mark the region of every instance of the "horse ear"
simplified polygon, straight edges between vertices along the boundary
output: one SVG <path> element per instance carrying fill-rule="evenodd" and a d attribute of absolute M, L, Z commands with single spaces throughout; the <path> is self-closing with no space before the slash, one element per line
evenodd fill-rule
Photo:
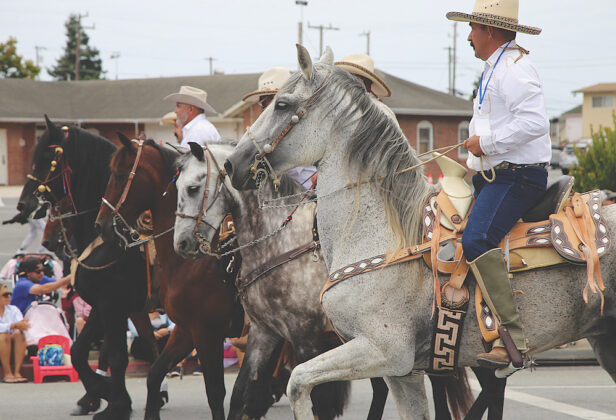
<path fill-rule="evenodd" d="M 44 114 L 45 121 L 48 132 L 49 133 L 51 138 L 56 138 L 62 139 L 62 133 L 60 129 L 50 120 L 47 114 Z"/>
<path fill-rule="evenodd" d="M 320 59 L 320 63 L 326 64 L 329 65 L 333 65 L 334 61 L 334 55 L 332 49 L 328 46 L 327 45 L 323 54 Z"/>
<path fill-rule="evenodd" d="M 188 142 L 189 145 L 192 153 L 199 161 L 203 162 L 204 160 L 204 154 L 203 147 L 197 143 L 195 142 Z"/>
<path fill-rule="evenodd" d="M 120 140 L 123 145 L 130 148 L 132 143 L 131 140 L 122 133 L 121 132 L 117 132 L 117 134 Z"/>
<path fill-rule="evenodd" d="M 298 62 L 301 70 L 307 80 L 311 79 L 313 68 L 312 61 L 308 52 L 305 47 L 300 44 L 296 44 L 298 56 Z"/>

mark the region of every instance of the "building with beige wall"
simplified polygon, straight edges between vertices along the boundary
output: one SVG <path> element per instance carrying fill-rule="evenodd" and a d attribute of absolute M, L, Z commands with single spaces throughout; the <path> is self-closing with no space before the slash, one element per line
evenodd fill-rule
<path fill-rule="evenodd" d="M 582 134 L 584 139 L 590 139 L 592 131 L 596 131 L 601 127 L 613 127 L 613 113 L 616 112 L 616 83 L 601 83 L 574 91 L 574 93 L 583 93 L 584 97 L 583 99 L 582 112 L 583 127 Z"/>

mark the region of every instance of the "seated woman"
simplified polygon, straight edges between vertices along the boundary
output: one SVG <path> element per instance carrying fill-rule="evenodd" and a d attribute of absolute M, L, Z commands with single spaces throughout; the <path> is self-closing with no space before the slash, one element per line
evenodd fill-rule
<path fill-rule="evenodd" d="M 22 376 L 20 372 L 24 359 L 26 347 L 26 341 L 23 332 L 30 327 L 29 321 L 23 319 L 21 311 L 15 306 L 9 304 L 12 294 L 6 285 L 0 285 L 0 363 L 4 371 L 3 382 L 8 383 L 12 383 L 27 382 L 27 379 Z M 13 356 L 15 368 L 13 371 L 10 363 L 11 355 Z"/>

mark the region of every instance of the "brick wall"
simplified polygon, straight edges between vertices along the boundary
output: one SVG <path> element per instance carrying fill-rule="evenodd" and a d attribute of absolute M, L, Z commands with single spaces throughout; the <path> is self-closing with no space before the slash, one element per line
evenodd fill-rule
<path fill-rule="evenodd" d="M 31 172 L 30 167 L 35 145 L 35 125 L 32 123 L 0 123 L 0 128 L 7 129 L 7 158 L 8 180 L 8 185 L 19 185 L 25 183 L 26 175 Z"/>

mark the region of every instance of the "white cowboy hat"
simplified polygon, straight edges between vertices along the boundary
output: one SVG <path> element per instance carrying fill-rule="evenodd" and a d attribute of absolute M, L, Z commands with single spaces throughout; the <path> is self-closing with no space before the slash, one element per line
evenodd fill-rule
<path fill-rule="evenodd" d="M 169 124 L 174 125 L 176 122 L 177 118 L 177 114 L 173 111 L 166 113 L 161 119 L 160 123 L 163 124 Z"/>
<path fill-rule="evenodd" d="M 352 54 L 345 57 L 340 61 L 333 63 L 338 67 L 342 68 L 353 74 L 365 77 L 373 82 L 371 90 L 375 95 L 385 97 L 391 96 L 392 92 L 385 82 L 378 76 L 374 72 L 374 62 L 372 58 L 365 54 Z"/>
<path fill-rule="evenodd" d="M 518 24 L 518 20 L 519 0 L 476 0 L 472 14 L 460 12 L 450 12 L 445 15 L 450 20 L 465 22 L 473 22 L 517 32 L 533 35 L 538 35 L 542 30 L 541 28 L 526 26 Z"/>
<path fill-rule="evenodd" d="M 201 89 L 189 86 L 181 86 L 179 92 L 168 95 L 162 100 L 178 103 L 182 103 L 194 106 L 202 109 L 206 112 L 213 114 L 217 114 L 217 111 L 212 106 L 207 103 L 207 92 Z"/>
<path fill-rule="evenodd" d="M 245 102 L 252 103 L 256 103 L 261 95 L 274 95 L 281 88 L 291 75 L 291 73 L 286 67 L 272 67 L 261 75 L 258 80 L 258 86 L 257 90 L 247 94 L 242 98 Z"/>

